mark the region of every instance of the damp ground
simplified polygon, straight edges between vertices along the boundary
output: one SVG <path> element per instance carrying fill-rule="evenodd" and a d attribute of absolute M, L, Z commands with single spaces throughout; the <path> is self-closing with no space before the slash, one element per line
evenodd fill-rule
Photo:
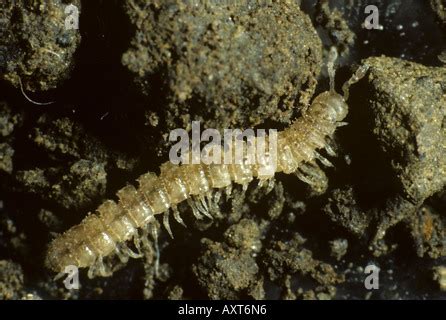
<path fill-rule="evenodd" d="M 109 298 L 160 299 L 399 299 L 444 298 L 444 270 L 446 263 L 446 68 L 441 60 L 446 31 L 441 1 L 366 1 L 380 8 L 382 30 L 363 29 L 365 1 L 328 2 L 290 1 L 243 2 L 229 7 L 211 3 L 193 8 L 184 1 L 104 1 L 74 1 L 81 13 L 80 31 L 64 29 L 64 9 L 68 1 L 53 0 L 1 5 L 0 18 L 7 22 L 0 41 L 0 240 L 0 299 L 41 299 L 54 298 L 81 299 Z M 117 190 L 147 171 L 155 172 L 168 157 L 170 129 L 190 127 L 191 121 L 200 120 L 202 128 L 285 128 L 317 94 L 329 88 L 324 63 L 331 44 L 339 48 L 340 58 L 336 80 L 337 90 L 361 62 L 371 66 L 368 75 L 351 90 L 349 125 L 339 129 L 333 142 L 338 156 L 330 159 L 336 167 L 321 170 L 321 179 L 309 187 L 295 176 L 278 174 L 272 192 L 252 184 L 245 193 L 236 186 L 229 200 L 221 200 L 222 219 L 196 221 L 186 205 L 179 207 L 188 229 L 172 223 L 175 240 L 162 231 L 159 242 L 161 253 L 159 274 L 155 274 L 153 249 L 142 258 L 117 266 L 112 277 L 89 280 L 84 272 L 80 273 L 81 290 L 67 291 L 43 265 L 46 248 L 55 234 L 69 229 L 107 198 L 114 198 Z M 367 265 L 376 265 L 380 270 L 380 289 L 371 291 L 364 287 Z"/>

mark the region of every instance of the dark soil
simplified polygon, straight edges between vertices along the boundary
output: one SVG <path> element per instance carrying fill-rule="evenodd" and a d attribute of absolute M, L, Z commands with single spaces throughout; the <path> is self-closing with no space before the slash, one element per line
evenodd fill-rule
<path fill-rule="evenodd" d="M 446 247 L 446 69 L 441 58 L 446 38 L 444 7 L 441 1 L 391 0 L 359 1 L 241 1 L 227 5 L 210 1 L 195 7 L 181 0 L 71 1 L 55 0 L 27 1 L 5 1 L 0 6 L 0 299 L 149 299 L 445 299 Z M 351 89 L 349 125 L 338 129 L 334 141 L 338 156 L 330 159 L 336 167 L 323 170 L 317 185 L 309 187 L 292 175 L 277 174 L 275 187 L 270 193 L 253 183 L 245 193 L 237 186 L 229 200 L 221 201 L 222 219 L 196 221 L 187 205 L 179 206 L 188 229 L 172 223 L 173 240 L 162 230 L 160 238 L 160 270 L 156 275 L 154 247 L 143 258 L 118 266 L 112 277 L 88 279 L 84 269 L 80 274 L 81 289 L 68 291 L 43 264 L 47 246 L 55 234 L 74 226 L 106 199 L 114 197 L 117 190 L 147 171 L 159 172 L 159 165 L 168 159 L 170 129 L 183 128 L 190 130 L 191 121 L 200 119 L 202 128 L 273 128 L 281 130 L 292 122 L 315 95 L 329 88 L 324 64 L 328 50 L 334 44 L 340 51 L 336 82 L 337 90 L 361 62 L 371 66 L 368 75 Z M 368 30 L 362 27 L 365 5 L 377 5 L 383 30 Z M 80 30 L 66 30 L 64 8 L 70 2 L 80 10 Z M 367 290 L 364 285 L 366 266 L 374 263 L 380 270 L 379 290 Z"/>

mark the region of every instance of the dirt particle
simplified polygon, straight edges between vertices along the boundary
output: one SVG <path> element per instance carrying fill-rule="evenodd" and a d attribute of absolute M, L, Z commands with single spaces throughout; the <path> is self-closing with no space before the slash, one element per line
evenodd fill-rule
<path fill-rule="evenodd" d="M 249 288 L 256 283 L 257 278 L 257 274 L 259 270 L 258 266 L 251 254 L 247 252 L 228 247 L 224 244 L 213 242 L 208 239 L 203 239 L 202 242 L 205 252 L 199 259 L 199 260 L 193 267 L 193 271 L 197 279 L 199 284 L 211 299 L 234 299 L 241 295 L 247 297 L 247 292 L 254 292 Z"/>
<path fill-rule="evenodd" d="M 446 222 L 444 217 L 442 216 L 431 207 L 424 204 L 420 209 L 417 210 L 415 214 L 408 217 L 408 224 L 411 230 L 411 234 L 415 244 L 415 248 L 418 256 L 422 257 L 427 254 L 430 258 L 437 258 L 442 256 L 446 256 Z"/>
<path fill-rule="evenodd" d="M 14 150 L 9 144 L 5 143 L 0 143 L 0 171 L 7 172 L 5 173 L 11 174 L 13 170 L 13 160 Z"/>
<path fill-rule="evenodd" d="M 332 191 L 327 204 L 324 208 L 324 212 L 335 222 L 339 224 L 357 236 L 362 237 L 371 219 L 371 216 L 366 214 L 366 212 L 360 208 L 354 191 L 352 187 L 346 187 L 343 189 L 336 189 Z"/>
<path fill-rule="evenodd" d="M 445 291 L 446 291 L 446 267 L 444 266 L 439 266 L 434 268 L 434 277 L 433 277 L 438 283 L 440 290 Z"/>
<path fill-rule="evenodd" d="M 24 280 L 23 273 L 22 269 L 20 265 L 8 260 L 0 260 L 0 300 L 16 300 L 21 298 L 23 294 L 23 290 Z"/>
<path fill-rule="evenodd" d="M 318 260 L 314 259 L 311 251 L 303 247 L 306 240 L 298 234 L 295 234 L 291 240 L 286 242 L 280 241 L 273 241 L 270 248 L 266 250 L 266 255 L 267 259 L 264 260 L 267 266 L 270 277 L 273 281 L 282 277 L 288 274 L 293 274 L 308 275 L 317 282 L 322 285 L 332 285 L 344 282 L 344 276 L 337 274 L 331 265 Z"/>
<path fill-rule="evenodd" d="M 246 251 L 252 251 L 257 252 L 261 250 L 260 232 L 259 228 L 256 222 L 252 220 L 248 219 L 242 219 L 238 224 L 233 225 L 227 229 L 224 235 L 227 243 L 232 246 L 240 249 Z"/>
<path fill-rule="evenodd" d="M 73 63 L 73 56 L 80 42 L 80 34 L 78 30 L 65 28 L 65 7 L 70 4 L 76 5 L 80 12 L 80 0 L 61 0 L 35 1 L 31 2 L 20 0 L 5 6 L 0 14 L 3 24 L 0 30 L 0 78 L 7 80 L 18 89 L 23 84 L 24 89 L 28 91 L 44 91 L 56 88 L 58 84 L 69 76 Z"/>
<path fill-rule="evenodd" d="M 347 239 L 342 239 L 341 238 L 330 241 L 331 256 L 336 258 L 337 262 L 338 261 L 347 253 L 348 246 L 348 242 Z"/>

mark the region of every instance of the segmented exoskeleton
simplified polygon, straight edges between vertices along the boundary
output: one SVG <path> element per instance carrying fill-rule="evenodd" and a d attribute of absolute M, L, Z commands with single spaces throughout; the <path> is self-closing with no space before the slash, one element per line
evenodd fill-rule
<path fill-rule="evenodd" d="M 143 174 L 139 179 L 139 188 L 128 185 L 117 192 L 118 202 L 107 200 L 97 208 L 97 214 L 90 214 L 80 223 L 58 237 L 50 244 L 45 265 L 57 272 L 63 272 L 66 266 L 89 267 L 89 276 L 110 274 L 104 266 L 103 258 L 115 253 L 124 261 L 131 257 L 140 257 L 142 248 L 150 246 L 147 236 L 151 233 L 156 245 L 159 229 L 155 216 L 162 215 L 165 228 L 172 235 L 169 223 L 169 212 L 173 211 L 174 218 L 178 223 L 184 224 L 177 207 L 180 202 L 187 201 L 197 219 L 219 215 L 218 202 L 224 189 L 229 195 L 233 183 L 241 185 L 245 188 L 255 177 L 262 183 L 267 180 L 271 182 L 276 172 L 294 173 L 303 181 L 311 184 L 315 175 L 314 164 L 316 160 L 327 166 L 331 166 L 330 162 L 319 153 L 318 149 L 325 149 L 329 155 L 336 156 L 327 140 L 332 137 L 337 127 L 345 124 L 343 121 L 348 112 L 347 100 L 349 87 L 363 77 L 367 71 L 367 66 L 360 66 L 352 78 L 343 85 L 343 96 L 334 91 L 334 62 L 338 53 L 333 48 L 330 52 L 328 67 L 331 89 L 318 95 L 307 110 L 288 128 L 278 133 L 277 146 L 277 164 L 273 172 L 265 173 L 260 169 L 267 163 L 268 151 L 254 164 L 245 163 L 221 164 L 190 164 L 174 165 L 169 162 L 163 163 L 159 177 L 152 173 Z M 133 239 L 138 253 L 133 252 L 125 243 Z"/>

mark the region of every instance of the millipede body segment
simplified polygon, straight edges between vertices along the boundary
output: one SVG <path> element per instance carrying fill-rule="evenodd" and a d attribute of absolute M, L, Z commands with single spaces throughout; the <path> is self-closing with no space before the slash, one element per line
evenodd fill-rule
<path fill-rule="evenodd" d="M 344 86 L 344 96 L 334 92 L 334 71 L 333 64 L 336 58 L 336 51 L 332 49 L 328 66 L 330 78 L 330 91 L 323 92 L 315 98 L 308 110 L 288 128 L 278 133 L 277 142 L 277 157 L 275 169 L 266 174 L 260 169 L 268 163 L 269 152 L 265 152 L 254 164 L 247 163 L 219 164 L 187 164 L 177 165 L 167 162 L 161 165 L 160 176 L 150 173 L 140 176 L 138 188 L 128 185 L 117 192 L 118 201 L 107 200 L 97 208 L 96 213 L 90 214 L 80 223 L 59 236 L 50 244 L 46 259 L 47 267 L 57 272 L 63 272 L 66 266 L 73 265 L 80 268 L 89 267 L 89 276 L 100 275 L 105 276 L 111 273 L 104 267 L 103 258 L 115 254 L 124 262 L 130 257 L 141 257 L 141 250 L 149 246 L 147 238 L 150 234 L 156 241 L 159 228 L 156 216 L 162 214 L 162 222 L 170 235 L 169 212 L 173 212 L 174 219 L 179 223 L 184 224 L 177 208 L 178 204 L 185 201 L 190 205 L 195 218 L 200 219 L 204 216 L 211 218 L 219 215 L 218 202 L 223 191 L 229 194 L 234 183 L 242 185 L 245 190 L 248 184 L 256 178 L 262 183 L 267 180 L 272 181 L 275 173 L 280 172 L 287 174 L 294 173 L 303 181 L 311 184 L 315 173 L 314 167 L 316 159 L 326 166 L 331 166 L 330 162 L 319 153 L 318 149 L 325 149 L 329 155 L 335 155 L 327 140 L 332 137 L 337 127 L 341 125 L 348 112 L 347 99 L 349 86 L 364 76 L 367 70 L 367 66 L 361 66 L 354 75 Z M 129 240 L 133 240 L 138 253 L 133 252 L 126 244 Z"/>

